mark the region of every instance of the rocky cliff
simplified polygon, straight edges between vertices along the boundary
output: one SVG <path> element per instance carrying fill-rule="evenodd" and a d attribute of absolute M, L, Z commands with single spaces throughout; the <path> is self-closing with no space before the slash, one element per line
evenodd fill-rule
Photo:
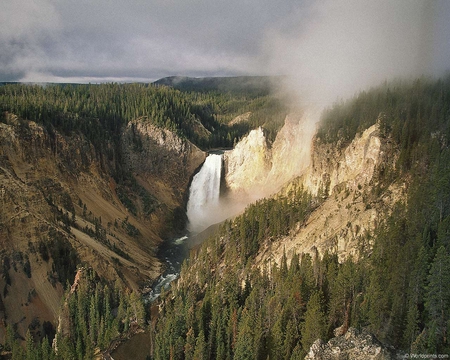
<path fill-rule="evenodd" d="M 2 320 L 15 327 L 22 337 L 30 327 L 44 335 L 44 323 L 55 325 L 64 284 L 73 282 L 77 265 L 82 264 L 93 268 L 101 277 L 111 280 L 120 279 L 131 288 L 140 288 L 159 275 L 160 265 L 155 252 L 163 234 L 182 221 L 183 197 L 191 177 L 206 155 L 187 141 L 179 138 L 169 131 L 158 129 L 142 121 L 131 122 L 123 131 L 121 149 L 117 149 L 113 143 L 106 143 L 106 148 L 97 148 L 79 133 L 65 134 L 46 128 L 31 121 L 19 120 L 13 114 L 7 114 L 5 123 L 0 123 L 0 235 L 1 251 L 0 312 Z M 117 183 L 113 175 L 120 171 L 129 175 Z M 4 325 L 0 325 L 0 338 L 4 333 Z"/>
<path fill-rule="evenodd" d="M 286 117 L 284 125 L 277 135 L 272 147 L 272 166 L 266 180 L 266 186 L 277 191 L 281 186 L 285 184 L 294 177 L 302 174 L 309 166 L 311 159 L 311 140 L 315 131 L 315 126 L 313 117 L 308 113 L 291 113 Z"/>
<path fill-rule="evenodd" d="M 306 360 L 338 360 L 342 359 L 355 360 L 390 360 L 396 358 L 389 349 L 383 345 L 371 334 L 364 331 L 360 332 L 353 328 L 349 328 L 345 334 L 332 338 L 326 343 L 319 339 L 313 343 L 305 359 Z"/>
<path fill-rule="evenodd" d="M 271 150 L 261 127 L 253 130 L 237 144 L 233 150 L 225 152 L 224 156 L 225 176 L 225 181 L 228 188 L 231 192 L 237 194 L 241 193 L 248 194 L 263 189 L 268 174 L 271 168 Z"/>
<path fill-rule="evenodd" d="M 376 166 L 378 165 L 383 157 L 382 140 L 379 135 L 378 125 L 373 125 L 362 133 L 357 135 L 355 139 L 347 146 L 343 147 L 336 147 L 329 144 L 322 144 L 317 139 L 314 143 L 314 150 L 311 157 L 311 165 L 308 170 L 305 177 L 304 183 L 308 190 L 316 196 L 321 190 L 323 195 L 327 195 L 335 190 L 337 186 L 342 185 L 348 190 L 353 191 L 364 186 L 369 184 L 374 174 Z"/>
<path fill-rule="evenodd" d="M 389 141 L 380 136 L 378 123 L 367 129 L 349 144 L 336 147 L 320 142 L 316 137 L 313 141 L 310 165 L 296 181 L 286 187 L 284 191 L 288 192 L 292 187 L 299 186 L 321 199 L 320 205 L 311 215 L 305 224 L 300 224 L 290 232 L 289 236 L 277 240 L 264 248 L 259 259 L 263 262 L 270 258 L 279 261 L 284 253 L 309 253 L 314 256 L 323 255 L 325 251 L 337 254 L 340 262 L 350 256 L 357 258 L 361 249 L 370 249 L 370 235 L 376 229 L 379 219 L 384 217 L 390 210 L 394 203 L 405 198 L 405 189 L 402 183 L 392 184 L 388 189 L 380 190 L 378 180 L 378 173 L 388 167 L 394 167 L 397 152 Z"/>
<path fill-rule="evenodd" d="M 269 143 L 262 128 L 254 129 L 236 145 L 234 149 L 226 152 L 224 156 L 225 168 L 225 183 L 232 194 L 245 194 L 251 196 L 257 194 L 257 197 L 267 196 L 277 191 L 289 180 L 303 172 L 309 164 L 311 139 L 315 128 L 307 115 L 296 113 L 287 116 L 284 125 L 277 135 L 273 144 Z"/>
<path fill-rule="evenodd" d="M 128 171 L 135 175 L 137 180 L 163 203 L 172 207 L 183 206 L 180 202 L 187 190 L 191 176 L 203 162 L 206 157 L 206 153 L 200 150 L 190 142 L 177 136 L 169 130 L 156 127 L 147 119 L 140 119 L 130 122 L 126 127 L 122 137 L 125 162 Z"/>
<path fill-rule="evenodd" d="M 284 253 L 298 253 L 307 252 L 315 255 L 330 251 L 338 254 L 340 261 L 350 256 L 358 257 L 358 249 L 376 227 L 380 214 L 389 210 L 393 203 L 403 198 L 405 194 L 402 184 L 395 184 L 381 194 L 374 195 L 378 186 L 377 174 L 387 167 L 394 167 L 397 152 L 389 141 L 381 136 L 378 123 L 359 134 L 349 144 L 328 144 L 313 136 L 314 127 L 305 115 L 291 115 L 286 118 L 284 126 L 278 134 L 273 144 L 268 144 L 261 129 L 254 130 L 233 149 L 225 154 L 226 164 L 226 182 L 232 193 L 243 192 L 267 196 L 285 184 L 284 194 L 296 187 L 301 187 L 320 199 L 320 207 L 311 215 L 306 224 L 300 224 L 285 238 L 272 241 L 264 247 L 259 257 L 260 264 L 273 259 L 279 261 Z M 298 176 L 294 182 L 288 182 Z"/>

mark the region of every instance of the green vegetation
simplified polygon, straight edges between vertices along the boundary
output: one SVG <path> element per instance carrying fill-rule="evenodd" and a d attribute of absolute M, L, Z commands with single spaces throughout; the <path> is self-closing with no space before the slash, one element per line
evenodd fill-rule
<path fill-rule="evenodd" d="M 154 84 L 170 86 L 176 89 L 184 91 L 207 92 L 214 92 L 229 93 L 254 97 L 266 96 L 272 93 L 274 84 L 281 81 L 283 77 L 253 76 L 223 77 L 214 77 L 198 78 L 175 76 L 163 78 L 155 82 Z"/>
<path fill-rule="evenodd" d="M 194 92 L 180 91 L 169 87 L 144 84 L 61 85 L 49 85 L 45 86 L 31 85 L 9 84 L 0 87 L 0 116 L 4 117 L 6 112 L 13 113 L 23 119 L 32 120 L 45 125 L 50 134 L 57 130 L 65 134 L 80 132 L 92 142 L 97 150 L 105 149 L 104 144 L 110 141 L 118 144 L 122 126 L 135 119 L 150 121 L 157 126 L 171 130 L 180 136 L 188 139 L 202 148 L 229 147 L 254 126 L 264 125 L 269 119 L 268 115 L 261 118 L 254 118 L 252 124 L 239 124 L 228 128 L 227 123 L 234 117 L 252 109 L 259 109 L 261 115 L 261 109 L 273 109 L 273 98 L 267 94 L 250 94 L 243 92 Z M 277 114 L 270 114 L 279 122 L 280 116 L 284 121 L 285 108 L 278 104 Z M 199 124 L 212 134 L 206 135 L 197 129 Z M 140 144 L 134 144 L 138 150 Z"/>
<path fill-rule="evenodd" d="M 325 112 L 315 141 L 342 148 L 358 134 L 377 122 L 386 146 L 386 162 L 376 170 L 372 192 L 364 194 L 366 207 L 374 207 L 392 183 L 405 184 L 407 200 L 398 203 L 381 218 L 374 233 L 363 235 L 358 262 L 350 258 L 339 264 L 337 255 L 326 253 L 322 257 L 299 254 L 285 254 L 277 265 L 270 256 L 260 269 L 254 266 L 255 257 L 261 249 L 270 254 L 272 241 L 287 234 L 295 226 L 302 226 L 310 214 L 330 194 L 327 185 L 316 199 L 294 182 L 287 194 L 259 201 L 249 206 L 243 214 L 223 224 L 218 234 L 205 241 L 183 265 L 179 285 L 161 296 L 161 312 L 152 312 L 154 318 L 148 318 L 139 297 L 101 284 L 92 271 L 80 284 L 76 292 L 66 296 L 71 335 L 61 340 L 58 357 L 66 359 L 92 358 L 95 349 L 105 349 L 112 338 L 124 334 L 133 322 L 145 327 L 145 320 L 151 320 L 150 339 L 155 359 L 302 359 L 315 338 L 329 339 L 336 327 L 366 328 L 384 342 L 411 353 L 445 354 L 450 352 L 450 187 L 450 78 L 436 81 L 422 79 L 412 82 L 387 83 L 382 86 L 363 93 L 344 103 L 336 104 Z M 208 114 L 216 121 L 230 119 L 232 111 L 216 111 L 221 99 L 232 108 L 232 103 L 241 109 L 238 98 L 231 94 L 186 93 L 164 88 L 151 88 L 155 91 L 173 92 L 194 100 L 199 113 Z M 28 339 L 24 350 L 16 342 L 8 339 L 7 346 L 17 356 L 24 358 L 35 351 L 47 352 L 45 341 L 39 347 Z M 192 135 L 175 121 L 174 128 L 188 138 Z M 9 264 L 4 262 L 4 277 L 8 276 Z M 151 89 L 144 86 L 133 85 L 130 89 Z M 124 85 L 107 85 L 112 89 L 122 89 Z M 40 244 L 39 251 L 45 253 L 45 246 Z"/>
<path fill-rule="evenodd" d="M 95 353 L 100 349 L 104 350 L 108 348 L 112 340 L 121 337 L 126 337 L 133 326 L 143 327 L 146 316 L 144 305 L 140 296 L 134 292 L 126 291 L 117 283 L 111 288 L 99 278 L 92 269 L 81 269 L 75 292 L 70 290 L 65 294 L 61 317 L 67 319 L 66 335 L 57 334 L 57 351 L 49 345 L 52 339 L 45 337 L 40 341 L 28 331 L 25 341 L 25 349 L 21 347 L 19 341 L 15 338 L 14 331 L 11 327 L 7 328 L 5 349 L 12 352 L 12 359 L 42 360 L 61 359 L 93 359 Z"/>
<path fill-rule="evenodd" d="M 369 329 L 384 342 L 413 353 L 449 353 L 450 293 L 447 286 L 450 279 L 450 151 L 448 144 L 450 133 L 450 78 L 437 81 L 421 79 L 411 83 L 393 83 L 362 93 L 348 102 L 336 105 L 325 112 L 316 140 L 343 147 L 359 132 L 378 121 L 381 133 L 389 145 L 388 161 L 376 171 L 377 184 L 366 200 L 368 205 L 376 203 L 380 195 L 394 182 L 407 182 L 408 194 L 406 203 L 398 203 L 379 225 L 374 233 L 365 235 L 365 242 L 373 243 L 373 248 L 361 247 L 361 258 L 356 262 L 350 258 L 339 264 L 335 255 L 326 254 L 321 258 L 293 254 L 290 264 L 285 254 L 278 266 L 270 260 L 262 270 L 253 268 L 253 257 L 264 245 L 269 252 L 272 239 L 287 233 L 294 223 L 302 223 L 319 199 L 313 199 L 300 188 L 286 196 L 260 201 L 250 206 L 244 214 L 225 224 L 219 234 L 208 240 L 183 266 L 180 285 L 163 299 L 164 311 L 158 318 L 154 359 L 195 359 L 197 353 L 208 359 L 302 359 L 316 338 L 327 340 L 337 326 Z"/>

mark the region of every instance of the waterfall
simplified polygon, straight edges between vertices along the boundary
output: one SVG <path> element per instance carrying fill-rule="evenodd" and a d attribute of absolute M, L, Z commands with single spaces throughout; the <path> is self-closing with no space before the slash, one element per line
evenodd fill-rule
<path fill-rule="evenodd" d="M 215 223 L 216 215 L 220 213 L 219 201 L 222 166 L 222 154 L 210 154 L 206 159 L 201 169 L 194 177 L 192 181 L 189 194 L 189 198 L 187 206 L 188 230 L 194 233 L 197 233 L 205 229 L 210 225 Z"/>
<path fill-rule="evenodd" d="M 191 184 L 188 203 L 187 205 L 188 229 L 193 234 L 197 233 L 205 229 L 209 226 L 224 219 L 220 211 L 220 206 L 219 202 L 222 165 L 222 154 L 210 154 L 206 159 L 201 169 L 194 177 Z M 188 256 L 188 236 L 184 236 L 169 241 L 161 246 L 158 257 L 165 260 L 166 268 L 164 272 L 152 285 L 152 289 L 146 296 L 147 301 L 152 302 L 160 296 L 161 290 L 169 288 L 172 281 L 178 278 L 182 261 Z"/>

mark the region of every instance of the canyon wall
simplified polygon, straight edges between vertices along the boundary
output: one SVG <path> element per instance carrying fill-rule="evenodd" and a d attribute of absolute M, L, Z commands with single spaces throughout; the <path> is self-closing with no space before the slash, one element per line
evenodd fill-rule
<path fill-rule="evenodd" d="M 183 198 L 188 189 L 191 177 L 204 161 L 207 154 L 185 139 L 181 138 L 169 130 L 156 127 L 150 121 L 141 118 L 130 122 L 124 130 L 122 138 L 122 146 L 124 153 L 124 162 L 127 169 L 137 180 L 163 203 L 172 207 L 183 207 Z"/>
<path fill-rule="evenodd" d="M 233 150 L 226 151 L 224 155 L 225 165 L 225 182 L 232 195 L 243 194 L 253 197 L 254 193 L 259 197 L 267 196 L 277 191 L 287 182 L 294 177 L 302 174 L 309 164 L 310 159 L 311 141 L 315 128 L 307 115 L 297 113 L 287 115 L 284 125 L 277 135 L 273 143 L 269 143 L 262 128 L 253 130 L 237 144 Z"/>
<path fill-rule="evenodd" d="M 155 254 L 162 236 L 177 227 L 183 227 L 185 194 L 191 177 L 204 160 L 205 154 L 193 145 L 167 130 L 162 130 L 142 121 L 133 122 L 123 129 L 119 146 L 111 139 L 96 147 L 80 133 L 63 134 L 51 128 L 46 128 L 31 121 L 21 120 L 11 114 L 7 114 L 5 123 L 0 123 L 0 236 L 2 264 L 0 282 L 0 320 L 8 319 L 8 324 L 17 324 L 17 332 L 24 336 L 31 323 L 43 334 L 43 322 L 56 323 L 64 285 L 72 282 L 79 264 L 94 268 L 101 277 L 113 281 L 117 279 L 133 289 L 143 288 L 159 275 L 161 265 Z M 0 343 L 5 330 L 3 320 L 0 324 Z"/>
<path fill-rule="evenodd" d="M 231 193 L 257 193 L 259 197 L 268 196 L 284 186 L 278 196 L 286 194 L 295 187 L 304 189 L 319 199 L 320 205 L 311 215 L 305 224 L 300 224 L 286 237 L 272 240 L 263 246 L 257 260 L 260 265 L 275 259 L 278 263 L 285 252 L 289 257 L 294 253 L 309 253 L 314 256 L 323 255 L 325 251 L 336 253 L 341 261 L 350 256 L 358 258 L 358 252 L 365 246 L 370 247 L 368 236 L 374 231 L 381 213 L 389 211 L 395 202 L 403 199 L 405 194 L 402 184 L 395 184 L 377 198 L 372 196 L 377 186 L 377 172 L 380 167 L 395 166 L 395 151 L 387 140 L 381 137 L 378 122 L 356 136 L 350 143 L 337 146 L 321 142 L 317 137 L 313 137 L 313 127 L 306 117 L 290 115 L 286 119 L 285 124 L 270 147 L 261 129 L 254 130 L 233 149 L 225 154 L 227 165 L 225 179 Z"/>

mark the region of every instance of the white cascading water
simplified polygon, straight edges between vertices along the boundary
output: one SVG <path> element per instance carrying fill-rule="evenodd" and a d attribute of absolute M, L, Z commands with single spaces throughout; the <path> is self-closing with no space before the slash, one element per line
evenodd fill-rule
<path fill-rule="evenodd" d="M 187 206 L 188 230 L 193 233 L 197 233 L 205 229 L 216 222 L 214 214 L 219 213 L 219 202 L 222 167 L 222 154 L 210 154 L 206 159 L 201 169 L 194 177 L 191 184 L 188 203 Z"/>
<path fill-rule="evenodd" d="M 205 229 L 209 226 L 224 219 L 220 215 L 220 206 L 219 202 L 222 165 L 222 155 L 216 154 L 210 154 L 206 159 L 201 169 L 194 177 L 191 184 L 187 207 L 188 225 L 188 230 L 193 234 L 197 233 Z M 172 239 L 163 249 L 160 255 L 165 261 L 166 265 L 166 270 L 152 286 L 152 290 L 147 295 L 147 300 L 152 302 L 160 296 L 161 290 L 169 288 L 172 281 L 178 278 L 181 265 L 181 263 L 187 255 L 185 242 L 188 241 L 188 236 L 184 236 L 177 239 Z"/>

